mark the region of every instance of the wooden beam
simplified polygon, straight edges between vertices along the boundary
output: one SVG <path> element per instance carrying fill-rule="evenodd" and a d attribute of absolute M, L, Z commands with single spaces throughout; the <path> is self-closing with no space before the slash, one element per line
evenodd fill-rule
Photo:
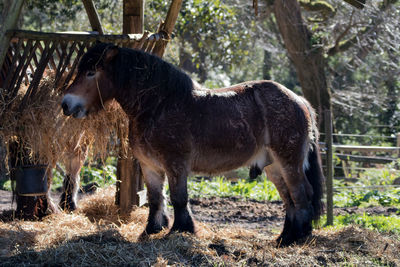
<path fill-rule="evenodd" d="M 324 118 L 325 124 L 325 134 L 326 132 L 325 141 L 327 150 L 326 151 L 326 170 L 327 168 L 326 175 L 326 183 L 327 203 L 327 225 L 333 225 L 333 178 L 334 174 L 333 163 L 333 149 L 332 145 L 333 141 L 332 132 L 332 116 L 330 110 L 325 110 Z"/>
<path fill-rule="evenodd" d="M 118 160 L 117 170 L 118 186 L 117 185 L 116 201 L 119 205 L 121 214 L 129 214 L 133 206 L 142 206 L 146 201 L 146 194 L 143 190 L 143 180 L 140 166 L 138 161 L 133 157 L 132 153 L 129 149 L 127 157 L 120 156 Z M 123 0 L 123 34 L 138 34 L 143 33 L 144 11 L 144 0 Z"/>
<path fill-rule="evenodd" d="M 353 151 L 369 153 L 367 152 L 378 152 L 393 153 L 397 153 L 400 149 L 400 147 L 393 147 L 373 146 L 368 146 L 350 145 L 346 145 L 334 144 L 333 149 L 337 151 L 353 152 Z M 320 143 L 320 147 L 324 149 L 325 145 L 323 142 L 321 145 Z"/>
<path fill-rule="evenodd" d="M 6 35 L 7 30 L 13 29 L 16 28 L 17 22 L 19 18 L 22 8 L 24 1 L 25 0 L 13 0 L 15 1 L 11 1 L 10 6 L 8 10 L 7 15 L 4 20 L 2 26 L 0 30 L 0 69 L 3 65 L 3 63 L 8 50 L 9 45 L 10 41 L 10 37 Z"/>
<path fill-rule="evenodd" d="M 100 19 L 98 13 L 92 0 L 82 0 L 87 14 L 93 31 L 97 31 L 100 34 L 104 34 L 103 27 L 102 27 Z"/>
<path fill-rule="evenodd" d="M 345 145 L 333 145 L 333 146 L 335 150 L 351 152 L 351 151 L 366 152 L 379 152 L 396 153 L 399 151 L 400 147 L 392 147 L 372 146 L 365 146 Z"/>
<path fill-rule="evenodd" d="M 344 1 L 353 6 L 359 9 L 363 9 L 365 5 L 366 1 L 367 0 L 344 0 Z"/>
<path fill-rule="evenodd" d="M 357 162 L 362 162 L 380 164 L 387 164 L 392 162 L 397 161 L 397 158 L 383 157 L 361 156 L 345 154 L 335 154 L 335 156 L 342 160 L 345 160 Z"/>
<path fill-rule="evenodd" d="M 159 31 L 159 33 L 163 34 L 163 40 L 158 41 L 153 49 L 153 54 L 158 55 L 156 56 L 162 57 L 164 53 L 167 44 L 169 40 L 175 25 L 182 4 L 182 0 L 172 0 L 172 2 L 168 11 L 167 16 L 165 22 L 161 24 Z"/>
<path fill-rule="evenodd" d="M 74 41 L 92 42 L 98 40 L 102 42 L 121 42 L 140 41 L 144 35 L 142 34 L 134 34 L 112 35 L 99 35 L 94 33 L 84 32 L 69 32 L 49 33 L 32 31 L 22 30 L 10 30 L 6 32 L 6 36 L 12 41 L 13 38 L 43 40 L 57 40 Z M 147 38 L 154 38 L 152 34 Z"/>
<path fill-rule="evenodd" d="M 138 33 L 143 33 L 144 31 L 144 0 L 124 0 L 123 3 L 123 34 Z"/>

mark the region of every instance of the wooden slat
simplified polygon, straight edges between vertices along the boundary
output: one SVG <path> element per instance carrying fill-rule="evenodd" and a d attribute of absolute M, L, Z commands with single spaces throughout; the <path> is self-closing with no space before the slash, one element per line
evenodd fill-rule
<path fill-rule="evenodd" d="M 397 153 L 400 149 L 400 147 L 392 147 L 372 146 L 365 146 L 345 145 L 333 145 L 334 149 L 337 150 L 349 152 L 353 151 L 364 152 L 385 152 L 392 153 L 396 152 Z"/>
<path fill-rule="evenodd" d="M 35 95 L 40 81 L 47 64 L 46 64 L 49 60 L 53 53 L 57 44 L 58 43 L 47 41 L 45 45 L 44 53 L 42 55 L 39 65 L 36 70 L 32 81 L 20 105 L 20 110 L 22 110 L 26 105 L 30 97 L 34 97 Z"/>
<path fill-rule="evenodd" d="M 333 144 L 334 151 L 335 150 L 349 152 L 354 152 L 352 151 L 361 152 L 366 152 L 364 153 L 373 152 L 381 152 L 392 153 L 396 153 L 400 151 L 400 147 L 396 146 L 397 147 L 374 146 L 365 146 L 353 145 L 349 145 Z M 320 143 L 320 148 L 323 149 L 325 148 L 325 143 Z"/>
<path fill-rule="evenodd" d="M 73 42 L 70 47 L 69 51 L 66 57 L 63 65 L 59 73 L 57 73 L 58 75 L 55 80 L 55 85 L 57 88 L 60 79 L 70 63 L 72 55 L 73 55 L 75 48 L 77 44 L 76 42 Z"/>
<path fill-rule="evenodd" d="M 22 73 L 26 73 L 28 66 L 29 66 L 36 49 L 36 45 L 37 44 L 33 45 L 33 42 L 32 42 L 30 50 L 29 54 L 26 60 L 26 65 L 25 63 L 23 70 L 22 68 Z M 14 89 L 13 88 L 14 94 L 13 92 L 13 97 L 15 97 L 18 92 L 19 89 L 23 79 L 23 76 L 21 75 Z M 25 78 L 28 79 L 28 77 Z"/>
<path fill-rule="evenodd" d="M 79 43 L 78 44 L 79 48 L 77 54 L 76 58 L 75 58 L 70 70 L 66 79 L 64 82 L 63 87 L 64 87 L 68 84 L 71 79 L 73 74 L 74 74 L 75 70 L 82 55 L 84 54 L 85 50 L 85 46 Z"/>
<path fill-rule="evenodd" d="M 16 46 L 17 47 L 13 47 L 13 58 L 9 72 L 6 79 L 4 83 L 4 89 L 9 90 L 10 84 L 11 81 L 15 72 L 16 67 L 17 69 L 17 64 L 19 56 L 19 52 L 23 42 L 23 40 L 19 40 Z"/>
<path fill-rule="evenodd" d="M 347 160 L 357 162 L 375 163 L 378 164 L 385 164 L 390 163 L 394 161 L 397 161 L 397 158 L 382 157 L 362 156 L 353 155 L 347 154 L 335 154 L 335 156 L 342 160 Z"/>
<path fill-rule="evenodd" d="M 48 33 L 32 31 L 20 30 L 9 30 L 6 34 L 13 38 L 31 39 L 40 40 L 56 40 L 60 41 L 62 40 L 74 42 L 74 41 L 93 42 L 97 41 L 114 43 L 117 41 L 124 40 L 134 42 L 140 40 L 144 34 L 134 34 L 112 35 L 100 35 L 92 33 L 75 33 L 71 32 L 65 33 Z"/>
<path fill-rule="evenodd" d="M 65 48 L 68 44 L 67 42 L 63 41 L 62 40 L 59 44 L 61 53 L 57 47 L 56 51 L 59 57 L 59 60 L 58 65 L 56 69 L 55 78 L 55 83 L 54 81 L 55 87 L 56 87 L 61 76 L 63 72 L 61 71 L 67 56 L 66 53 L 67 55 Z"/>
<path fill-rule="evenodd" d="M 92 28 L 93 30 L 99 32 L 97 33 L 102 34 L 104 33 L 103 28 L 101 24 L 100 19 L 94 4 L 92 0 L 82 0 L 87 14 Z"/>
<path fill-rule="evenodd" d="M 164 53 L 165 48 L 169 40 L 175 25 L 182 4 L 182 0 L 173 0 L 168 11 L 167 16 L 164 23 L 161 26 L 159 31 L 158 32 L 163 35 L 164 35 L 162 39 L 158 42 L 156 44 L 152 52 L 160 57 L 162 57 Z"/>
<path fill-rule="evenodd" d="M 20 77 L 24 78 L 24 71 L 21 72 L 22 69 L 26 69 L 27 68 L 23 68 L 28 65 L 27 59 L 28 61 L 28 52 L 29 54 L 31 47 L 32 49 L 32 40 L 28 40 L 24 48 L 23 54 L 22 55 L 19 60 L 18 65 L 18 66 L 14 72 L 14 74 L 9 86 L 12 91 L 17 90 L 18 90 L 18 87 L 15 86 Z"/>

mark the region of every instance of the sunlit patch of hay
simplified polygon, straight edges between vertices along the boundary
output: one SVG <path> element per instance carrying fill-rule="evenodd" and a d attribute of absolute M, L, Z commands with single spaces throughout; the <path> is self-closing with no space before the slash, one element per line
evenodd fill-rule
<path fill-rule="evenodd" d="M 28 150 L 28 155 L 24 155 L 36 162 L 53 164 L 58 161 L 71 156 L 63 152 L 74 149 L 79 139 L 81 140 L 80 144 L 89 146 L 92 156 L 104 159 L 112 150 L 120 149 L 120 155 L 126 155 L 128 147 L 128 120 L 126 115 L 117 102 L 112 101 L 106 105 L 106 110 L 92 115 L 85 119 L 76 119 L 64 116 L 61 110 L 60 104 L 63 94 L 58 88 L 54 88 L 54 73 L 49 72 L 41 81 L 37 92 L 35 96 L 30 98 L 27 105 L 24 106 L 23 113 L 19 112 L 19 108 L 23 101 L 25 88 L 21 88 L 18 95 L 9 102 L 4 104 L 4 98 L 0 98 L 0 107 L 4 107 L 9 104 L 7 109 L 0 109 L 0 118 L 2 118 L 2 124 L 0 127 L 0 137 L 7 142 L 14 141 L 18 142 L 20 148 L 24 148 Z"/>
<path fill-rule="evenodd" d="M 43 220 L 34 222 L 26 221 L 0 222 L 0 265 L 26 265 L 30 264 L 76 266 L 103 266 L 124 265 L 161 266 L 171 265 L 184 266 L 257 266 L 261 265 L 288 266 L 292 265 L 301 266 L 341 265 L 345 264 L 365 266 L 376 265 L 388 265 L 395 266 L 400 264 L 398 254 L 400 243 L 399 238 L 380 234 L 376 232 L 352 226 L 339 229 L 324 229 L 314 231 L 314 236 L 304 243 L 282 248 L 276 248 L 274 239 L 277 237 L 257 231 L 235 226 L 209 224 L 198 222 L 199 231 L 196 236 L 185 233 L 175 233 L 169 234 L 167 229 L 142 241 L 138 240 L 145 226 L 149 208 L 143 207 L 134 209 L 130 215 L 121 220 L 114 202 L 115 187 L 110 187 L 105 189 L 100 189 L 94 195 L 83 198 L 78 211 L 68 214 L 63 213 L 51 215 Z"/>

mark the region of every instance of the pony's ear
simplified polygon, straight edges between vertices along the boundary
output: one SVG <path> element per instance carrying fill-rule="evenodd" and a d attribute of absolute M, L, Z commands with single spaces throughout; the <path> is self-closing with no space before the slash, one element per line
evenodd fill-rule
<path fill-rule="evenodd" d="M 111 46 L 105 49 L 107 49 L 107 50 L 105 54 L 104 61 L 106 63 L 108 63 L 112 61 L 119 52 L 119 50 L 118 46 L 114 45 L 112 46 Z"/>

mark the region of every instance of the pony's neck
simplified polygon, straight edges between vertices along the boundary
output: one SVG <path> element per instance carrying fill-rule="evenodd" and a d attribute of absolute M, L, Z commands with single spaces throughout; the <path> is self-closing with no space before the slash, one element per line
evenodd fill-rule
<path fill-rule="evenodd" d="M 192 97 L 193 84 L 191 78 L 186 74 L 177 68 L 159 58 L 143 52 L 126 49 L 120 56 L 118 64 L 126 68 L 119 69 L 120 75 L 114 80 L 118 91 L 115 97 L 127 114 L 134 116 L 145 114 L 150 116 L 167 106 L 172 104 L 174 105 L 186 102 Z"/>

